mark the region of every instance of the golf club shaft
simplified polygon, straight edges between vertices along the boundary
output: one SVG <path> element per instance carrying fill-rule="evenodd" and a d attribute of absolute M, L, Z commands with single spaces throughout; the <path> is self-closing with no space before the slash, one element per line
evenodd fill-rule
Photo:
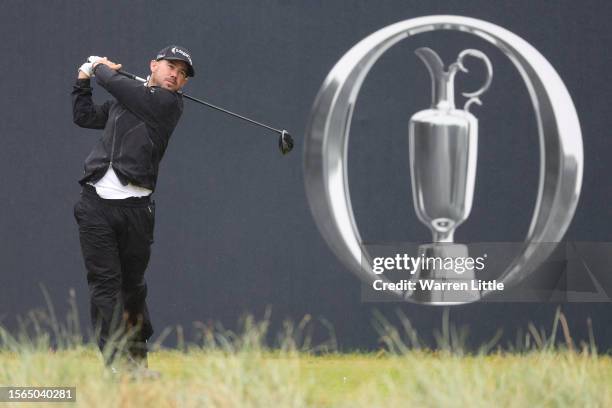
<path fill-rule="evenodd" d="M 243 116 L 230 111 L 207 102 L 191 96 L 180 91 L 183 97 L 227 114 L 267 129 L 282 135 L 283 131 Z M 132 79 L 137 80 L 141 82 L 146 82 L 146 79 L 137 76 L 131 73 L 121 70 L 117 70 L 118 73 Z"/>

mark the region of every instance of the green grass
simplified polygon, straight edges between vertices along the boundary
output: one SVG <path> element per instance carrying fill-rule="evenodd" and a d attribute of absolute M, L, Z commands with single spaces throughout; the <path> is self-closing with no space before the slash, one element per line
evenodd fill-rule
<path fill-rule="evenodd" d="M 495 339 L 474 351 L 465 349 L 466 331 L 455 328 L 445 314 L 441 329 L 434 333 L 438 343 L 437 351 L 426 349 L 407 318 L 400 314 L 400 325 L 395 327 L 377 313 L 374 323 L 383 346 L 377 353 L 337 353 L 332 330 L 329 342 L 313 346 L 308 335 L 309 317 L 295 325 L 287 321 L 273 348 L 266 345 L 269 323 L 268 313 L 260 322 L 249 316 L 242 320 L 241 329 L 236 333 L 217 327 L 213 329 L 196 325 L 202 333 L 193 343 L 185 344 L 181 328 L 175 330 L 179 346 L 177 350 L 164 349 L 157 342 L 149 358 L 150 367 L 164 375 L 160 380 L 135 379 L 128 375 L 115 376 L 103 367 L 101 354 L 80 335 L 76 313 L 69 315 L 65 322 L 59 322 L 49 302 L 47 311 L 33 311 L 23 318 L 17 336 L 0 326 L 0 386 L 76 386 L 77 403 L 51 404 L 38 403 L 34 406 L 105 407 L 385 407 L 411 406 L 420 407 L 532 407 L 612 407 L 612 356 L 598 354 L 591 337 L 589 344 L 576 345 L 570 335 L 565 317 L 557 310 L 550 332 L 530 326 L 515 344 L 501 348 Z M 4 406 L 33 406 L 29 403 L 0 404 L 0 408 Z"/>
<path fill-rule="evenodd" d="M 286 353 L 256 350 L 229 353 L 191 348 L 188 352 L 160 351 L 151 354 L 150 366 L 164 374 L 161 380 L 132 380 L 126 376 L 117 379 L 103 368 L 96 349 L 89 347 L 81 347 L 57 352 L 31 351 L 18 353 L 6 351 L 0 352 L 0 384 L 19 386 L 77 386 L 77 402 L 63 406 L 102 407 L 244 407 L 379 407 L 413 406 L 436 407 L 545 406 L 612 407 L 612 358 L 568 351 L 539 351 L 519 355 L 505 354 L 458 356 L 447 353 L 412 352 L 402 356 L 362 354 L 317 356 L 301 353 Z"/>

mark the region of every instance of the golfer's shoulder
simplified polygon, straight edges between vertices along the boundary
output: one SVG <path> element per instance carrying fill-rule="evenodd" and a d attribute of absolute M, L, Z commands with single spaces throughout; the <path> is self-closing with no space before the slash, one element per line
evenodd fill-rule
<path fill-rule="evenodd" d="M 152 86 L 148 88 L 148 91 L 156 102 L 161 106 L 167 109 L 174 107 L 181 109 L 182 107 L 182 96 L 178 93 L 160 87 Z"/>
<path fill-rule="evenodd" d="M 179 112 L 183 110 L 183 99 L 181 95 L 163 88 L 155 86 L 150 86 L 147 90 L 154 102 L 154 104 L 158 109 L 166 112 L 171 111 L 177 111 Z"/>

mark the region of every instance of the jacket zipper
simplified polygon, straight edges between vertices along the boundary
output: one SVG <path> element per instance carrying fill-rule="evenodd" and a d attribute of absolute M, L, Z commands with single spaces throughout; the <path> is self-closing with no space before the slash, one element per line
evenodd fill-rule
<path fill-rule="evenodd" d="M 122 116 L 125 111 L 124 109 L 122 112 L 117 115 L 114 120 L 113 137 L 112 141 L 111 154 L 110 160 L 109 167 L 112 167 L 114 154 L 116 137 L 116 131 L 117 123 L 118 119 Z"/>

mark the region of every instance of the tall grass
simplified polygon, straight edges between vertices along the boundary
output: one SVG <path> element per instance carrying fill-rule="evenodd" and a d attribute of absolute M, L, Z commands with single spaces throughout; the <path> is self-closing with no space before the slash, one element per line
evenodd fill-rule
<path fill-rule="evenodd" d="M 235 332 L 218 325 L 211 327 L 197 322 L 194 326 L 198 335 L 192 342 L 186 341 L 181 327 L 167 328 L 155 341 L 150 356 L 150 367 L 163 373 L 161 380 L 115 376 L 103 367 L 101 355 L 89 337 L 80 333 L 73 291 L 70 298 L 71 310 L 64 320 L 59 320 L 46 293 L 46 310 L 36 310 L 19 319 L 19 330 L 13 334 L 0 325 L 0 385 L 27 386 L 77 386 L 77 401 L 63 406 L 104 407 L 310 407 L 369 407 L 422 406 L 426 407 L 501 406 L 612 406 L 612 357 L 598 354 L 592 336 L 587 343 L 576 344 L 570 334 L 565 316 L 558 308 L 549 331 L 530 325 L 515 343 L 501 347 L 499 333 L 474 351 L 466 347 L 467 329 L 454 327 L 446 311 L 440 327 L 434 334 L 438 347 L 430 350 L 404 314 L 398 313 L 399 325 L 393 325 L 380 313 L 375 313 L 373 323 L 379 334 L 382 347 L 378 353 L 341 354 L 337 352 L 337 342 L 331 327 L 327 341 L 317 344 L 312 341 L 313 318 L 307 316 L 298 323 L 286 321 L 270 347 L 270 310 L 260 320 L 245 315 Z M 162 342 L 169 336 L 176 336 L 178 348 L 165 350 Z"/>

